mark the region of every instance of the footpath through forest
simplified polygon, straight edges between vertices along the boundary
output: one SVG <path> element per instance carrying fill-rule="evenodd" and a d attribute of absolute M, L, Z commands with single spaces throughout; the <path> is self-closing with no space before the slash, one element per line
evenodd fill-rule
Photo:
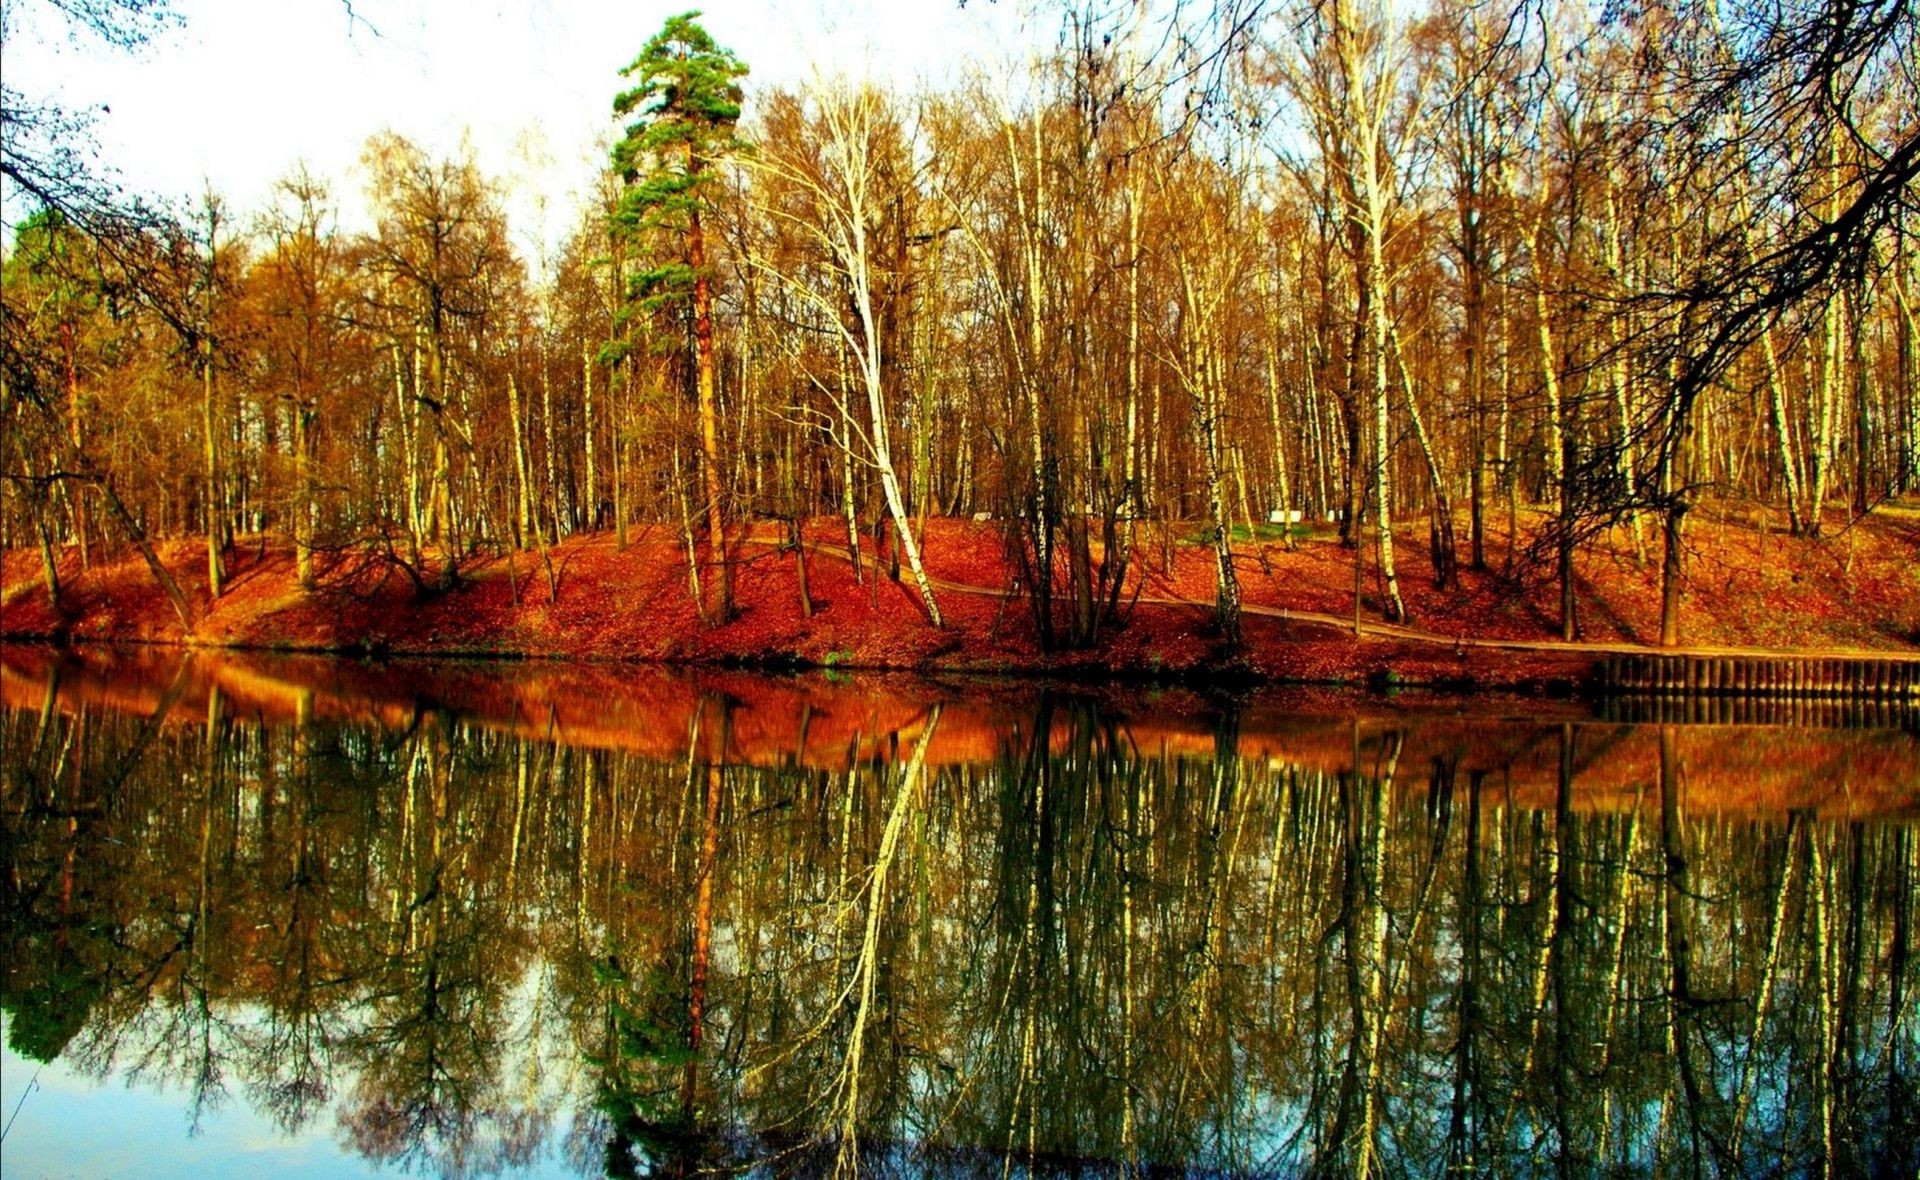
<path fill-rule="evenodd" d="M 1892 505 L 1856 522 L 1833 520 L 1824 539 L 1787 536 L 1777 525 L 1700 514 L 1691 526 L 1681 648 L 1658 649 L 1658 543 L 1650 528 L 1639 553 L 1625 528 L 1586 547 L 1576 564 L 1579 639 L 1559 639 L 1558 591 L 1544 563 L 1491 537 L 1486 571 L 1462 569 L 1457 589 L 1434 588 L 1422 537 L 1407 531 L 1396 539 L 1409 621 L 1384 622 L 1377 574 L 1368 562 L 1355 635 L 1352 554 L 1329 533 L 1311 532 L 1289 550 L 1278 535 L 1239 539 L 1236 566 L 1243 588 L 1244 648 L 1226 650 L 1212 629 L 1213 554 L 1195 528 L 1141 525 L 1119 613 L 1082 647 L 1044 652 L 1000 524 L 933 519 L 924 530 L 925 559 L 946 626 L 931 627 L 909 578 L 888 577 L 893 552 L 864 537 L 859 579 L 840 522 L 814 520 L 798 553 L 768 524 L 733 539 L 735 614 L 721 626 L 705 625 L 693 600 L 682 539 L 662 526 L 632 528 L 624 550 L 606 533 L 569 538 L 548 551 L 467 556 L 450 587 L 424 593 L 393 560 L 358 549 L 324 556 L 314 590 L 297 586 L 292 550 L 279 538 L 245 538 L 233 548 L 227 585 L 217 602 L 207 596 L 203 546 L 186 539 L 158 547 L 197 611 L 189 635 L 141 560 L 130 554 L 62 555 L 60 604 L 47 602 L 36 551 L 0 554 L 0 635 L 14 640 L 135 642 L 399 655 L 482 655 L 1037 674 L 1199 677 L 1226 673 L 1256 679 L 1493 687 L 1582 683 L 1605 657 L 1677 652 L 1696 656 L 1920 660 L 1920 506 Z"/>

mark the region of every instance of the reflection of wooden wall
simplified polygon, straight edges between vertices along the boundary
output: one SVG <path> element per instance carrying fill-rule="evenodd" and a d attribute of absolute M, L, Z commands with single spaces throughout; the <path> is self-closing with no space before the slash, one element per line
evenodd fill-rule
<path fill-rule="evenodd" d="M 42 647 L 0 647 L 0 703 L 17 710 L 99 708 L 150 716 L 166 705 L 170 724 L 204 724 L 213 700 L 225 718 L 284 726 L 303 719 L 404 729 L 427 714 L 536 740 L 679 761 L 692 752 L 707 761 L 841 770 L 860 762 L 904 760 L 938 708 L 926 759 L 933 766 L 979 764 L 1031 744 L 1041 694 L 1036 686 L 1006 680 L 964 686 L 909 676 L 787 677 L 607 664 L 520 663 L 378 664 L 296 657 L 89 651 L 78 657 Z M 1593 719 L 1581 709 L 1496 698 L 1394 710 L 1370 699 L 1274 694 L 1257 697 L 1239 714 L 1235 749 L 1244 759 L 1274 767 L 1297 766 L 1332 773 L 1380 773 L 1388 733 L 1400 736 L 1396 778 L 1408 790 L 1424 790 L 1438 770 L 1463 788 L 1472 774 L 1514 807 L 1551 808 L 1558 792 L 1562 734 L 1573 742 L 1573 803 L 1581 809 L 1625 808 L 1658 796 L 1659 727 Z M 1920 818 L 1920 736 L 1900 729 L 1816 729 L 1709 724 L 1671 725 L 1685 806 L 1696 811 L 1807 812 L 1836 817 Z M 1087 718 L 1142 757 L 1211 759 L 1216 752 L 1218 715 L 1190 696 L 1151 700 L 1137 694 L 1098 692 L 1089 698 L 1055 696 L 1045 742 L 1055 753 L 1072 749 Z"/>
<path fill-rule="evenodd" d="M 1904 728 L 1920 732 L 1920 701 L 1840 697 L 1681 696 L 1624 696 L 1604 698 L 1599 709 L 1606 720 L 1642 724 L 1691 724 L 1874 728 Z"/>
<path fill-rule="evenodd" d="M 1696 656 L 1677 655 L 1615 655 L 1601 663 L 1601 687 L 1609 693 L 1683 697 L 1848 698 L 1876 701 L 1909 701 L 1920 697 L 1920 659 L 1897 656 L 1845 658 Z"/>

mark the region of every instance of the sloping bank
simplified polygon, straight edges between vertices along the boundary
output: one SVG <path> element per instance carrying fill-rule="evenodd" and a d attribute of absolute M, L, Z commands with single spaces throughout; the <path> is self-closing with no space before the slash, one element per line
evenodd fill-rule
<path fill-rule="evenodd" d="M 1571 692 L 1601 685 L 1608 660 L 1651 651 L 1631 642 L 1564 644 L 1527 634 L 1512 618 L 1434 620 L 1431 631 L 1366 621 L 1363 634 L 1304 592 L 1306 607 L 1249 594 L 1241 650 L 1227 650 L 1214 634 L 1204 580 L 1172 562 L 1169 575 L 1148 580 L 1090 646 L 1048 653 L 1036 644 L 1030 602 L 1007 576 L 990 537 L 944 546 L 938 575 L 945 627 L 930 626 L 910 588 L 868 565 L 861 575 L 828 543 L 809 547 L 803 601 L 797 554 L 765 544 L 737 554 L 734 614 L 719 626 L 701 621 L 677 547 L 665 535 L 642 533 L 623 551 L 604 536 L 569 542 L 548 555 L 472 558 L 444 588 L 426 589 L 401 565 L 352 553 L 324 561 L 314 589 L 299 588 L 290 551 L 271 542 L 236 547 L 221 598 L 206 594 L 203 548 L 190 540 L 163 545 L 159 550 L 196 610 L 186 627 L 139 558 L 117 557 L 82 570 L 69 554 L 57 608 L 45 595 L 36 554 L 12 551 L 0 559 L 0 636 L 65 644 L 99 642 L 384 655 L 522 657 L 724 665 L 933 670 L 978 673 L 1507 688 Z M 1724 658 L 1760 653 L 1707 645 L 1695 654 Z M 1911 647 L 1886 653 L 1896 660 L 1917 657 Z"/>

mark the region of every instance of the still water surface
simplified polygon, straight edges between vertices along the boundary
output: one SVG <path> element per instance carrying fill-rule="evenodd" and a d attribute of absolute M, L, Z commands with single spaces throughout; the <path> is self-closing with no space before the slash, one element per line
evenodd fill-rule
<path fill-rule="evenodd" d="M 1617 724 L 1570 705 L 1272 695 L 1237 701 L 982 682 L 753 676 L 539 665 L 373 666 L 318 660 L 0 651 L 0 921 L 4 922 L 2 1118 L 6 1175 L 756 1174 L 1119 1175 L 1914 1174 L 1920 1163 L 1920 976 L 1913 945 L 1920 890 L 1920 741 L 1910 712 L 1881 727 Z"/>

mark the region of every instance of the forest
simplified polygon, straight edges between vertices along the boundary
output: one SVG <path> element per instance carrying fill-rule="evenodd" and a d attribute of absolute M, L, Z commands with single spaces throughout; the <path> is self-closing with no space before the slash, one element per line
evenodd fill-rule
<path fill-rule="evenodd" d="M 1216 633 L 1237 642 L 1246 545 L 1291 549 L 1318 530 L 1351 555 L 1354 614 L 1416 623 L 1401 584 L 1410 549 L 1442 592 L 1482 569 L 1555 588 L 1564 637 L 1578 633 L 1579 563 L 1600 550 L 1658 571 L 1660 641 L 1678 644 L 1690 511 L 1707 502 L 1800 538 L 1841 532 L 1920 482 L 1915 176 L 1920 173 L 1920 53 L 1908 0 L 1581 5 L 1550 0 L 1332 0 L 1262 4 L 1225 0 L 1202 12 L 1112 4 L 1062 5 L 1056 49 L 1020 75 L 913 92 L 840 77 L 766 89 L 694 14 L 669 20 L 609 89 L 608 164 L 556 250 L 511 225 L 507 185 L 466 154 L 434 155 L 394 130 L 370 137 L 355 176 L 287 175 L 269 208 L 234 209 L 213 192 L 175 205 L 92 199 L 34 147 L 21 99 L 9 92 L 8 184 L 34 211 L 12 230 L 5 262 L 0 547 L 37 551 L 37 593 L 58 604 L 63 577 L 112 551 L 139 548 L 190 633 L 200 605 L 152 550 L 159 539 L 204 537 L 206 593 L 216 600 L 243 538 L 285 541 L 308 591 L 349 558 L 398 571 L 423 599 L 450 590 L 472 563 L 521 552 L 532 569 L 572 537 L 660 527 L 706 624 L 733 617 L 733 580 L 749 544 L 799 550 L 799 603 L 809 612 L 803 539 L 830 530 L 854 562 L 890 563 L 932 629 L 948 607 L 922 556 L 932 519 L 991 523 L 1041 649 L 1088 648 L 1127 617 L 1154 537 L 1208 548 Z M 341 228 L 353 196 L 363 193 L 371 229 Z"/>

